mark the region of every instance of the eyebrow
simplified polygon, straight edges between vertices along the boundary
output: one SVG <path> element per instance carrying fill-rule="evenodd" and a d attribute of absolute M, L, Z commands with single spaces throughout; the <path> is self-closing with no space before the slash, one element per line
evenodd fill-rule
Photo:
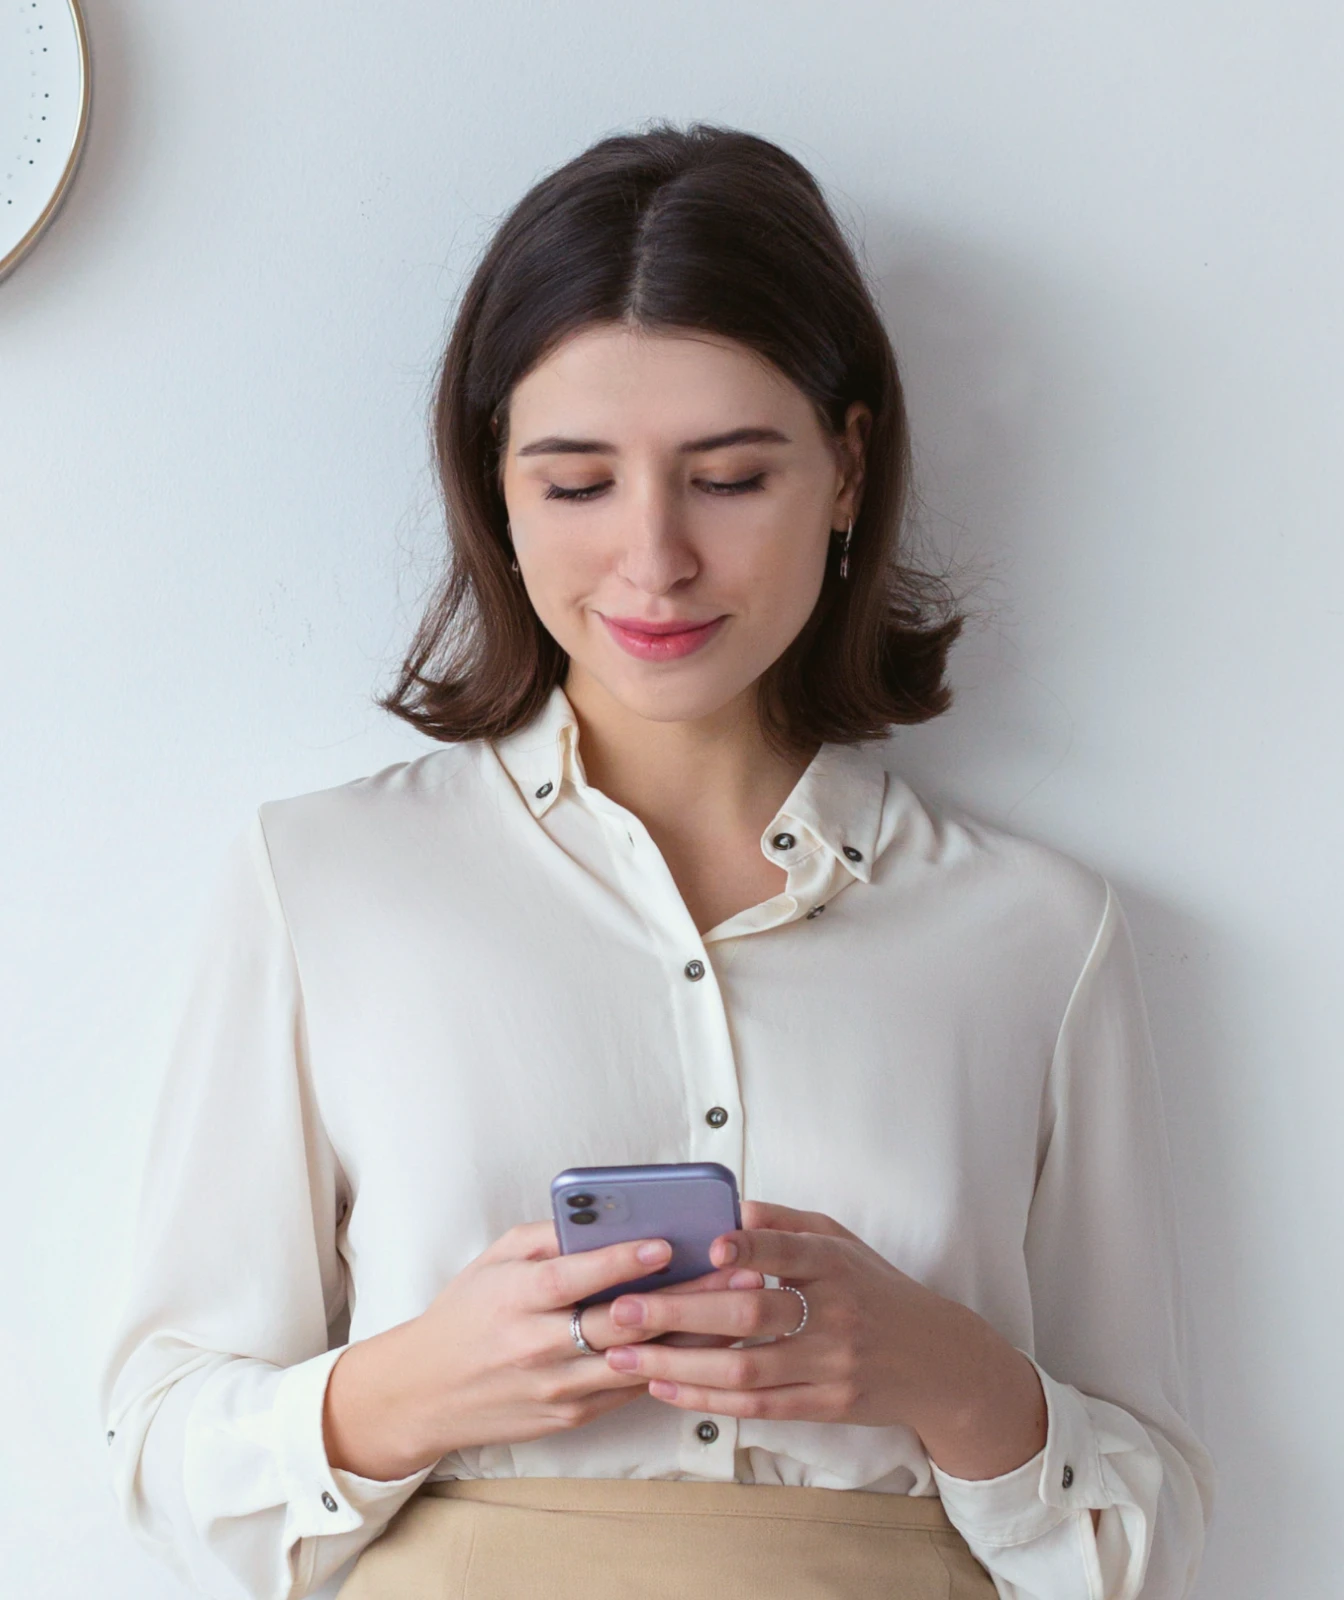
<path fill-rule="evenodd" d="M 748 426 L 684 442 L 677 447 L 680 454 L 700 453 L 740 444 L 765 443 L 791 443 L 789 437 L 774 427 Z M 519 448 L 517 456 L 527 456 L 556 453 L 575 454 L 618 454 L 618 447 L 606 441 L 576 439 L 551 434 Z"/>

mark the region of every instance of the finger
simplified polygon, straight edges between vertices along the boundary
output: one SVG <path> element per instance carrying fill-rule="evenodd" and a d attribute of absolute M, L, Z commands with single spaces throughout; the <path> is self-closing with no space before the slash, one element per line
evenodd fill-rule
<path fill-rule="evenodd" d="M 664 1338 L 673 1343 L 720 1345 L 731 1342 L 739 1336 L 688 1331 L 666 1331 L 655 1325 L 645 1331 L 636 1325 L 617 1325 L 612 1321 L 611 1308 L 615 1301 L 585 1310 L 581 1318 L 581 1328 L 585 1338 L 594 1349 L 604 1350 L 617 1344 L 653 1338 Z M 653 1298 L 678 1297 L 689 1298 L 711 1290 L 742 1289 L 760 1289 L 764 1287 L 764 1278 L 760 1273 L 721 1267 L 697 1279 L 643 1291 Z"/>
<path fill-rule="evenodd" d="M 838 1408 L 827 1404 L 825 1393 L 818 1385 L 803 1383 L 784 1384 L 777 1387 L 736 1391 L 656 1380 L 649 1383 L 648 1392 L 651 1397 L 678 1408 L 705 1413 L 750 1418 L 829 1421 L 840 1417 Z"/>
<path fill-rule="evenodd" d="M 650 1295 L 622 1295 L 610 1304 L 611 1323 L 624 1334 L 634 1329 L 645 1336 L 674 1332 L 727 1335 L 734 1339 L 779 1336 L 791 1333 L 798 1327 L 800 1316 L 799 1295 L 780 1289 L 743 1290 L 729 1289 L 705 1292 L 692 1296 Z"/>
<path fill-rule="evenodd" d="M 742 1201 L 741 1209 L 744 1228 L 810 1233 L 826 1236 L 858 1239 L 856 1235 L 826 1214 L 800 1210 L 786 1206 L 756 1201 Z"/>
<path fill-rule="evenodd" d="M 701 1292 L 712 1289 L 735 1288 L 764 1288 L 764 1275 L 754 1271 L 741 1271 L 732 1265 L 715 1269 L 700 1277 L 660 1287 L 647 1292 L 662 1295 L 675 1295 L 680 1293 Z"/>
<path fill-rule="evenodd" d="M 515 1225 L 502 1234 L 481 1253 L 481 1260 L 489 1261 L 546 1259 L 560 1254 L 554 1221 L 546 1220 Z"/>
<path fill-rule="evenodd" d="M 642 1383 L 636 1388 L 609 1389 L 584 1397 L 586 1401 L 587 1421 L 593 1420 L 597 1417 L 618 1409 L 642 1397 L 647 1391 Z"/>
<path fill-rule="evenodd" d="M 630 1340 L 631 1334 L 612 1325 L 610 1317 L 610 1304 L 601 1304 L 585 1308 L 580 1314 L 579 1327 L 583 1338 L 592 1350 L 601 1353 L 615 1345 Z M 562 1344 L 574 1348 L 569 1319 L 566 1315 Z M 645 1336 L 637 1333 L 635 1337 L 640 1338 Z"/>
<path fill-rule="evenodd" d="M 671 1343 L 720 1347 L 733 1343 L 735 1336 L 691 1333 L 675 1333 L 661 1334 L 655 1329 L 647 1331 L 616 1327 L 611 1323 L 608 1304 L 584 1308 L 580 1316 L 580 1331 L 590 1349 L 600 1354 L 619 1345 L 661 1338 Z M 557 1313 L 550 1349 L 556 1359 L 563 1360 L 578 1351 L 572 1337 L 570 1317 L 573 1313 Z"/>
<path fill-rule="evenodd" d="M 611 1319 L 612 1301 L 583 1309 L 580 1318 L 580 1329 L 586 1341 L 593 1349 L 601 1351 L 618 1344 L 663 1337 L 673 1342 L 702 1343 L 716 1346 L 734 1341 L 738 1334 L 721 1335 L 692 1332 L 666 1332 L 656 1325 L 643 1332 L 639 1326 L 617 1326 Z M 650 1298 L 691 1297 L 713 1290 L 764 1288 L 764 1280 L 761 1274 L 751 1271 L 741 1272 L 734 1268 L 716 1269 L 700 1278 L 645 1291 Z"/>
<path fill-rule="evenodd" d="M 618 1243 L 537 1261 L 527 1267 L 531 1280 L 527 1291 L 529 1302 L 535 1310 L 550 1310 L 569 1306 L 593 1293 L 644 1276 L 667 1264 L 672 1254 L 672 1247 L 667 1240 L 645 1239 Z"/>
<path fill-rule="evenodd" d="M 642 1374 L 635 1372 L 623 1372 L 610 1366 L 601 1354 L 591 1356 L 574 1353 L 572 1359 L 562 1359 L 559 1364 L 564 1384 L 564 1398 L 580 1398 L 616 1388 L 622 1390 L 643 1385 L 647 1381 Z"/>
<path fill-rule="evenodd" d="M 805 1349 L 800 1352 L 778 1343 L 734 1349 L 686 1348 L 656 1344 L 623 1346 L 606 1353 L 606 1363 L 622 1375 L 634 1375 L 651 1384 L 655 1382 L 734 1392 L 793 1384 L 822 1375 Z"/>
<path fill-rule="evenodd" d="M 845 1248 L 846 1240 L 805 1232 L 780 1231 L 771 1229 L 751 1230 L 743 1228 L 720 1235 L 711 1245 L 711 1258 L 719 1265 L 732 1265 L 739 1269 L 753 1269 L 769 1275 L 805 1283 L 835 1272 L 837 1264 L 836 1250 Z"/>
<path fill-rule="evenodd" d="M 643 1384 L 634 1389 L 609 1389 L 595 1394 L 589 1398 L 589 1405 L 594 1415 L 601 1415 L 625 1405 L 638 1398 L 647 1391 Z"/>
<path fill-rule="evenodd" d="M 672 1342 L 699 1343 L 719 1346 L 733 1341 L 735 1336 L 692 1333 L 661 1333 L 656 1327 L 645 1331 L 639 1328 L 619 1327 L 612 1323 L 609 1304 L 586 1308 L 580 1315 L 580 1331 L 591 1349 L 601 1352 L 618 1345 L 653 1339 L 664 1338 Z M 566 1343 L 572 1344 L 568 1317 L 566 1316 L 562 1339 L 558 1332 L 556 1338 L 556 1350 L 562 1353 Z"/>

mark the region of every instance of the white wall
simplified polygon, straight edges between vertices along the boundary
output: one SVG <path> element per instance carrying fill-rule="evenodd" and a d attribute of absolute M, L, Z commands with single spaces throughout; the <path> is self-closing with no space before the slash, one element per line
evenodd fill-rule
<path fill-rule="evenodd" d="M 1325 1600 L 1338 1594 L 1341 1060 L 1339 1008 L 1344 604 L 1340 147 L 1344 20 L 1330 0 L 1256 7 L 1230 0 L 873 1 L 439 3 L 87 1 L 96 69 L 92 142 L 56 227 L 0 291 L 0 664 L 4 685 L 4 1061 L 0 1195 L 10 1225 L 0 1357 L 2 1589 L 17 1596 L 146 1600 L 182 1591 L 114 1520 L 92 1377 L 115 1308 L 172 986 L 225 837 L 259 800 L 343 781 L 423 747 L 371 706 L 412 624 L 437 533 L 423 422 L 430 373 L 462 273 L 499 214 L 538 176 L 598 136 L 654 115 L 727 121 L 778 139 L 810 165 L 863 236 L 907 372 L 929 536 L 965 564 L 984 617 L 955 659 L 955 712 L 898 740 L 910 781 L 1087 858 L 1118 883 L 1143 959 L 1177 1165 L 1202 1423 L 1223 1478 L 1200 1594 L 1206 1600 Z"/>

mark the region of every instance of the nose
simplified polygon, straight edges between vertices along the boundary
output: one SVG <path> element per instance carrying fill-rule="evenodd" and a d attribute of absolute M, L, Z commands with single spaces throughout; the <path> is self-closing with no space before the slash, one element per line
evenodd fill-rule
<path fill-rule="evenodd" d="M 671 491 L 651 486 L 646 493 L 631 498 L 625 514 L 620 520 L 620 546 L 617 564 L 618 575 L 634 588 L 649 594 L 663 594 L 689 582 L 699 571 L 699 559 L 688 536 L 682 511 Z"/>

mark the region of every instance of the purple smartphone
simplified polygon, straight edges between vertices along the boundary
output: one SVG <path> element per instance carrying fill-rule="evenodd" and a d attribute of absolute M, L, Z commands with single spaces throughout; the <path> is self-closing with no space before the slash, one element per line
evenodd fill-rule
<path fill-rule="evenodd" d="M 551 1184 L 552 1206 L 562 1255 L 643 1238 L 665 1238 L 674 1247 L 671 1262 L 663 1269 L 595 1293 L 577 1302 L 580 1307 L 607 1302 L 623 1293 L 650 1290 L 698 1277 L 715 1270 L 707 1252 L 714 1238 L 742 1226 L 738 1192 L 734 1172 L 717 1162 L 574 1168 L 558 1174 Z"/>

